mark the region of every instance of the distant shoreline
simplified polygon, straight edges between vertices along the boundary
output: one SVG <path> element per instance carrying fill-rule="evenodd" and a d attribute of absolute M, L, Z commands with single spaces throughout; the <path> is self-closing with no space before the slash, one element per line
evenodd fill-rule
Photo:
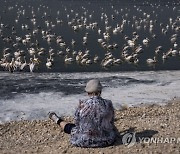
<path fill-rule="evenodd" d="M 140 153 L 148 153 L 152 152 L 157 153 L 164 153 L 162 152 L 171 153 L 175 153 L 175 154 L 179 152 L 179 143 L 172 141 L 172 143 L 168 140 L 166 138 L 179 140 L 177 139 L 180 138 L 180 122 L 179 124 L 180 116 L 180 100 L 173 100 L 168 102 L 166 106 L 154 105 L 148 105 L 137 107 L 125 108 L 122 110 L 116 112 L 115 123 L 119 133 L 117 140 L 114 145 L 109 147 L 103 148 L 88 149 L 80 148 L 76 148 L 69 144 L 69 136 L 63 133 L 57 125 L 48 120 L 23 121 L 15 122 L 15 121 L 6 123 L 4 124 L 0 124 L 0 153 L 52 153 L 81 153 L 85 154 L 94 152 L 95 153 L 125 153 L 129 152 Z M 124 134 L 134 132 L 136 133 L 136 143 L 132 147 L 128 147 L 122 143 L 122 139 Z M 167 140 L 165 143 L 148 143 L 148 138 L 153 138 L 155 139 L 162 138 Z M 146 141 L 142 142 L 138 138 L 142 139 L 146 137 Z M 65 117 L 71 121 L 71 117 Z"/>

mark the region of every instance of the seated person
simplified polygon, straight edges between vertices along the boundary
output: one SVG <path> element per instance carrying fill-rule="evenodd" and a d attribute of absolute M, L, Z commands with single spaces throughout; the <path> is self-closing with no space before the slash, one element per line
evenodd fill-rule
<path fill-rule="evenodd" d="M 56 122 L 64 131 L 66 133 L 70 134 L 71 136 L 70 142 L 74 145 L 80 147 L 103 147 L 111 145 L 114 143 L 116 135 L 117 134 L 116 129 L 114 125 L 114 109 L 111 101 L 109 100 L 103 99 L 101 96 L 102 86 L 99 80 L 95 79 L 89 81 L 86 86 L 85 89 L 89 97 L 88 99 L 80 101 L 79 104 L 78 108 L 76 110 L 74 120 L 75 118 L 75 123 L 69 123 L 64 121 L 53 112 L 49 114 L 49 118 Z"/>

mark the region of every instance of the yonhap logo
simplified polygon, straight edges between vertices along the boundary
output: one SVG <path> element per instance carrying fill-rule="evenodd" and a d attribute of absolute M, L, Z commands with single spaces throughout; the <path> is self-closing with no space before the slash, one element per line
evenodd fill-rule
<path fill-rule="evenodd" d="M 133 146 L 136 142 L 135 132 L 130 132 L 132 133 L 127 133 L 124 135 L 123 136 L 122 140 L 123 144 L 127 146 L 128 147 L 129 147 Z"/>
<path fill-rule="evenodd" d="M 151 137 L 153 136 L 149 137 L 151 136 L 138 137 L 139 135 L 137 132 L 137 136 L 135 132 L 131 132 L 129 133 L 125 133 L 122 138 L 122 143 L 128 147 L 128 148 L 133 146 L 137 141 L 137 143 L 152 144 L 152 143 L 159 144 L 179 144 L 180 142 L 180 137 Z"/>

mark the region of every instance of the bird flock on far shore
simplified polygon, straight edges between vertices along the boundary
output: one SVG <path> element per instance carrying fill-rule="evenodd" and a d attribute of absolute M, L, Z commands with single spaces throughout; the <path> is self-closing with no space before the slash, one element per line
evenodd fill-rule
<path fill-rule="evenodd" d="M 60 67 L 77 65 L 81 67 L 87 67 L 91 65 L 96 65 L 106 69 L 110 69 L 115 66 L 120 68 L 124 64 L 133 65 L 137 66 L 144 61 L 143 65 L 147 65 L 149 67 L 154 66 L 161 62 L 163 64 L 173 57 L 180 57 L 179 37 L 180 31 L 180 15 L 178 15 L 180 2 L 176 1 L 170 2 L 166 4 L 156 3 L 149 0 L 143 2 L 139 5 L 135 0 L 131 7 L 127 6 L 117 6 L 110 2 L 108 6 L 100 5 L 98 11 L 90 7 L 96 5 L 95 2 L 86 1 L 82 3 L 82 6 L 76 6 L 80 8 L 75 8 L 76 1 L 71 1 L 72 5 L 65 3 L 62 1 L 52 1 L 52 3 L 62 4 L 60 10 L 51 8 L 49 5 L 41 0 L 39 0 L 40 5 L 36 6 L 30 1 L 20 0 L 14 1 L 3 0 L 4 6 L 1 11 L 0 18 L 0 70 L 8 71 L 12 72 L 25 71 L 33 72 L 44 67 L 49 70 L 53 69 L 53 67 Z M 167 17 L 165 22 L 160 20 L 160 15 L 158 11 L 165 12 L 168 8 L 175 15 Z M 142 56 L 147 54 L 150 49 L 151 51 L 150 57 L 146 56 L 143 60 Z M 13 20 L 8 23 L 6 18 L 12 15 Z M 144 7 L 150 7 L 153 11 L 149 13 Z M 61 61 L 63 65 L 56 66 L 56 61 Z M 165 48 L 163 40 L 169 43 Z M 152 48 L 151 45 L 156 41 L 158 42 Z M 109 8 L 112 13 L 107 13 Z M 68 31 L 63 31 L 63 27 L 67 30 Z"/>

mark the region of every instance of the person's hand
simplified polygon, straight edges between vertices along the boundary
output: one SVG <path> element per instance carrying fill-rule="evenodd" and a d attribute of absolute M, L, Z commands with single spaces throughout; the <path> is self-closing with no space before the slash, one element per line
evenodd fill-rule
<path fill-rule="evenodd" d="M 81 110 L 84 106 L 83 101 L 81 100 L 79 100 L 79 107 Z"/>

